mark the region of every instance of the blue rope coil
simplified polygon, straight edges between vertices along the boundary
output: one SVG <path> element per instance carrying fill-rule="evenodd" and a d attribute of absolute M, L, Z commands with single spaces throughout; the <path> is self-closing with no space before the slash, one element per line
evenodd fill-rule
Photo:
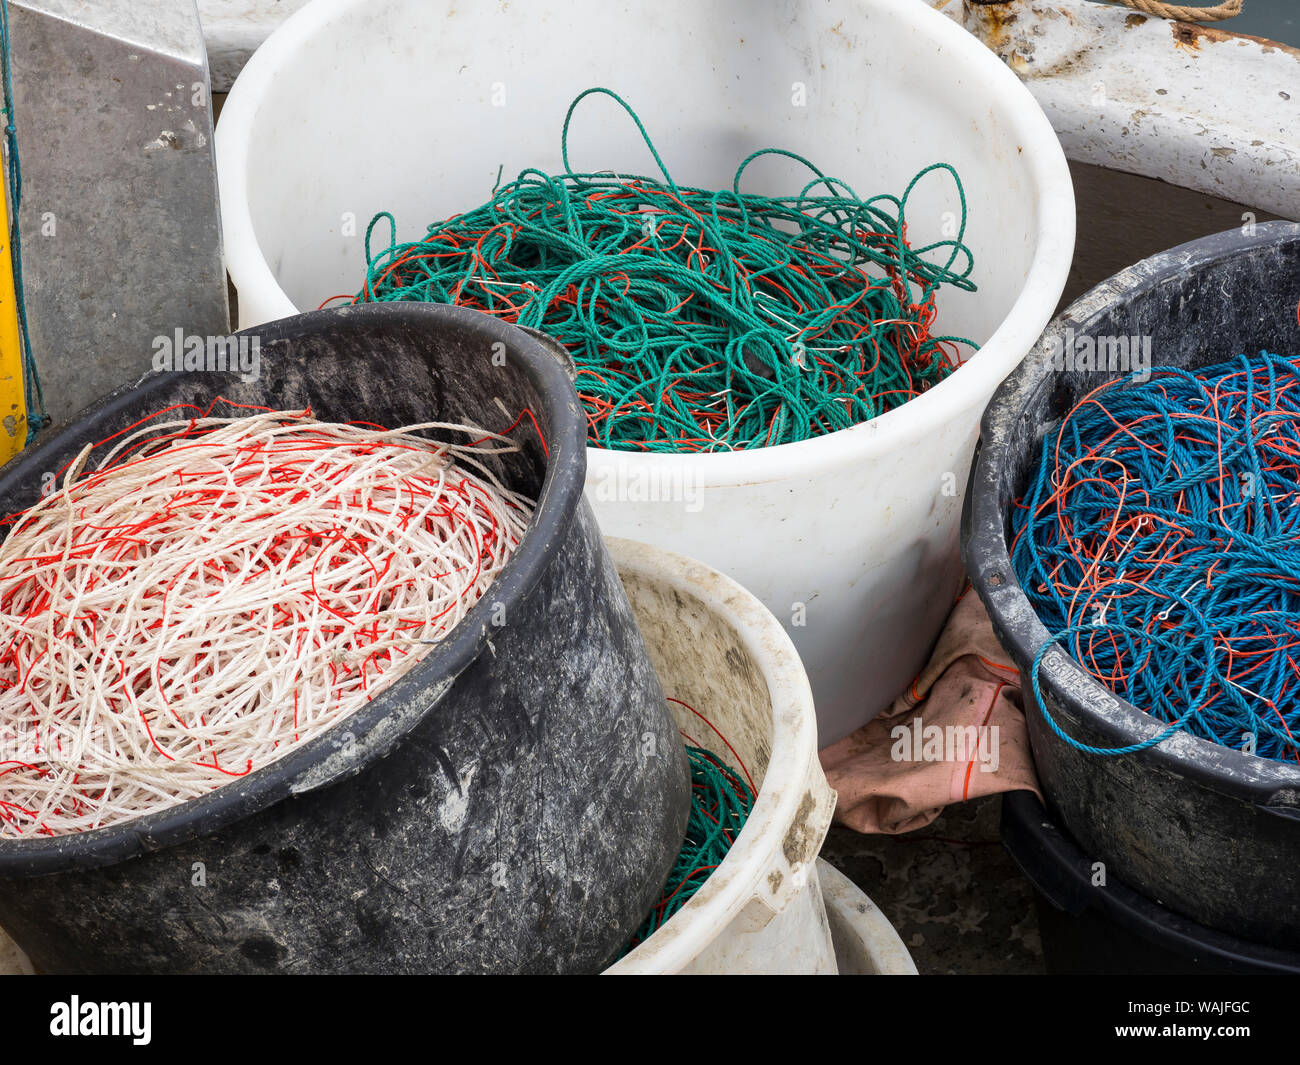
<path fill-rule="evenodd" d="M 1053 636 L 1038 652 L 1029 675 L 1037 701 L 1054 733 L 1076 748 L 1097 755 L 1121 755 L 1149 749 L 1180 731 L 1276 760 L 1300 763 L 1300 359 L 1263 352 L 1192 372 L 1167 366 L 1104 385 L 1081 399 L 1043 439 L 1026 494 L 1011 510 L 1012 564 L 1027 598 Z M 1046 652 L 1059 645 L 1111 691 L 1169 726 L 1143 742 L 1112 748 L 1090 746 L 1066 734 L 1045 707 L 1040 676 Z"/>

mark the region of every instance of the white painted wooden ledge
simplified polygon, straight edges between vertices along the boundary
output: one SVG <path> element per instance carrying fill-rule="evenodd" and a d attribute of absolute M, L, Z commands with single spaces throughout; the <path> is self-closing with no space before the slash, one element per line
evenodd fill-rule
<path fill-rule="evenodd" d="M 1300 219 L 1300 50 L 1277 42 L 1152 18 L 1121 8 L 1074 0 L 1016 0 L 984 6 L 964 0 L 925 0 L 978 37 L 1018 74 L 1046 112 L 1070 159 L 1154 178 L 1263 209 L 1289 219 Z"/>

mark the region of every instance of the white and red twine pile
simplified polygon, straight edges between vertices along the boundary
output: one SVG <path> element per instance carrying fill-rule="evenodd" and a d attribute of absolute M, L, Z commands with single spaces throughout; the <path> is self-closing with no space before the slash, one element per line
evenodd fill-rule
<path fill-rule="evenodd" d="M 518 449 L 508 438 L 440 422 L 391 430 L 376 426 L 317 422 L 309 413 L 255 409 L 240 418 L 176 407 L 160 413 L 79 454 L 38 504 L 5 520 L 8 530 L 0 549 L 0 838 L 55 835 L 120 824 L 204 794 L 269 763 L 341 721 L 414 664 L 476 604 L 519 544 L 534 504 L 499 482 L 479 459 Z M 430 431 L 465 443 L 428 439 Z"/>

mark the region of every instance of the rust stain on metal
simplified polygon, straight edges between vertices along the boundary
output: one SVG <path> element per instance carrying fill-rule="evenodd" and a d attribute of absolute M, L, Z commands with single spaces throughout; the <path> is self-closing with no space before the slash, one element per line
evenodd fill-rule
<path fill-rule="evenodd" d="M 1295 46 L 1265 38 L 1248 35 L 1235 35 L 1238 39 L 1250 41 L 1257 43 L 1265 53 L 1280 52 L 1300 61 L 1300 47 Z M 1229 33 L 1226 37 L 1233 37 Z"/>
<path fill-rule="evenodd" d="M 1203 32 L 1189 24 L 1174 22 L 1172 26 L 1172 32 L 1176 48 L 1192 51 L 1198 51 L 1200 46 L 1199 34 Z"/>
<path fill-rule="evenodd" d="M 1176 46 L 1184 50 L 1198 52 L 1202 44 L 1216 44 L 1232 42 L 1252 42 L 1259 45 L 1264 54 L 1279 52 L 1290 55 L 1300 61 L 1300 48 L 1270 39 L 1252 35 L 1232 33 L 1227 31 L 1185 23 L 1171 23 L 1171 32 Z"/>
<path fill-rule="evenodd" d="M 1146 16 L 1138 13 L 1131 13 L 1125 17 L 1125 23 L 1126 29 L 1145 24 L 1148 20 Z"/>
<path fill-rule="evenodd" d="M 1043 36 L 1043 20 L 1056 20 L 1064 18 L 1074 25 L 1077 21 L 1069 8 L 1059 7 L 1052 3 L 1030 3 L 1026 5 L 998 4 L 969 4 L 966 8 L 966 27 L 1022 78 L 1045 78 L 1066 76 L 1091 63 L 1090 55 L 1102 42 L 1097 41 L 1079 46 L 1062 56 L 1052 56 L 1046 65 L 1036 57 L 1036 38 Z M 1026 12 L 1029 18 L 1023 20 L 1020 15 Z"/>

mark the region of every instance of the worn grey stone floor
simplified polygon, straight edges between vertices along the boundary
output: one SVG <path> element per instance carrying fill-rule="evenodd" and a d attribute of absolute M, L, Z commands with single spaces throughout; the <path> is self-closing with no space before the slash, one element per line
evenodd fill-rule
<path fill-rule="evenodd" d="M 821 854 L 862 888 L 895 926 L 922 974 L 1020 974 L 1044 972 L 1032 890 L 999 842 L 1000 796 L 992 796 L 950 807 L 934 824 L 902 836 L 867 836 L 842 827 L 832 827 Z"/>

